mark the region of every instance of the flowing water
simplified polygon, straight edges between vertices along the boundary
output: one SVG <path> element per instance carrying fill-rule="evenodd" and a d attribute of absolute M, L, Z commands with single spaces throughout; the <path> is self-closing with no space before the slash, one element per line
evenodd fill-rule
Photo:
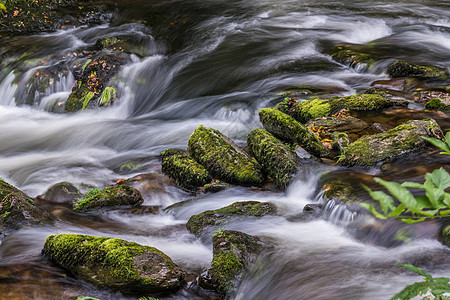
<path fill-rule="evenodd" d="M 450 68 L 450 1 L 368 1 L 236 0 L 230 1 L 206 0 L 187 0 L 135 1 L 117 1 L 117 10 L 100 26 L 80 27 L 29 36 L 3 37 L 0 54 L 7 52 L 9 59 L 0 63 L 0 176 L 33 197 L 42 194 L 54 183 L 68 181 L 76 184 L 103 187 L 141 173 L 160 173 L 159 153 L 166 148 L 186 148 L 189 135 L 201 124 L 216 128 L 243 145 L 249 130 L 260 127 L 257 110 L 276 104 L 280 93 L 290 88 L 305 87 L 320 92 L 321 96 L 350 95 L 367 89 L 373 81 L 388 78 L 384 71 L 388 64 L 398 59 Z M 371 225 L 374 221 L 337 203 L 327 203 L 323 219 L 303 219 L 300 213 L 306 204 L 321 201 L 316 191 L 325 172 L 339 176 L 347 170 L 307 161 L 307 167 L 284 193 L 237 187 L 214 194 L 206 194 L 195 197 L 161 180 L 158 191 L 144 190 L 145 206 L 161 208 L 158 214 L 117 210 L 78 214 L 63 205 L 48 208 L 57 218 L 56 224 L 26 228 L 4 237 L 0 245 L 0 299 L 68 299 L 73 296 L 88 295 L 103 299 L 134 299 L 117 293 L 102 290 L 73 278 L 40 257 L 43 243 L 47 235 L 66 232 L 117 237 L 159 248 L 190 274 L 199 275 L 212 261 L 212 246 L 208 235 L 197 239 L 183 227 L 191 215 L 210 209 L 216 209 L 238 201 L 255 200 L 276 203 L 280 215 L 258 219 L 230 222 L 224 229 L 235 229 L 272 240 L 274 247 L 261 254 L 255 267 L 247 273 L 238 289 L 236 299 L 387 299 L 409 283 L 421 278 L 395 265 L 396 261 L 416 264 L 434 275 L 450 275 L 450 251 L 436 240 L 433 233 L 419 235 L 408 243 L 393 247 L 371 231 L 364 235 L 356 229 L 362 224 Z M 76 53 L 94 45 L 98 39 L 121 35 L 133 36 L 143 55 L 127 55 L 128 62 L 117 75 L 118 97 L 113 107 L 68 115 L 52 113 L 51 108 L 67 98 L 74 84 L 73 66 L 79 63 Z M 381 58 L 370 71 L 335 63 L 325 51 L 340 43 L 364 44 Z M 400 165 L 390 179 L 419 180 L 425 171 L 448 161 L 442 158 L 415 161 L 413 157 L 408 164 Z M 412 116 L 424 118 L 413 104 L 406 110 L 388 112 L 367 118 L 396 125 Z M 51 81 L 44 91 L 30 88 L 29 81 L 36 72 L 52 72 Z M 208 299 L 209 295 L 199 295 L 188 288 L 160 299 Z M 450 128 L 449 115 L 436 114 L 435 118 L 443 128 Z M 355 171 L 356 177 L 378 175 L 379 169 Z M 384 234 L 390 234 L 402 226 L 394 222 Z M 127 163 L 132 163 L 133 168 L 120 168 Z M 146 20 L 147 27 L 136 20 Z"/>

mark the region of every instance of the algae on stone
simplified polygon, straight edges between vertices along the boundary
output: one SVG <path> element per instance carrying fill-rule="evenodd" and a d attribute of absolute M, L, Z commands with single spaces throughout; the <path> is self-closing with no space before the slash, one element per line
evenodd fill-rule
<path fill-rule="evenodd" d="M 126 293 L 167 292 L 177 290 L 181 285 L 185 274 L 169 257 L 157 249 L 149 246 L 145 246 L 117 238 L 97 237 L 73 234 L 59 234 L 47 237 L 43 250 L 43 254 L 62 267 L 68 270 L 78 278 L 97 285 Z"/>
<path fill-rule="evenodd" d="M 422 149 L 428 144 L 422 137 L 433 137 L 443 139 L 443 134 L 439 126 L 435 120 L 430 119 L 428 120 L 413 120 L 405 123 L 385 132 L 372 135 L 363 136 L 344 149 L 343 153 L 337 163 L 346 166 L 373 166 L 381 162 L 392 160 Z"/>
<path fill-rule="evenodd" d="M 262 244 L 258 238 L 246 234 L 238 231 L 224 230 L 214 235 L 212 239 L 213 245 L 213 257 L 210 269 L 200 279 L 200 286 L 207 288 L 214 288 L 223 296 L 232 297 L 236 291 L 237 286 L 242 278 L 246 270 L 250 268 L 262 248 Z"/>
<path fill-rule="evenodd" d="M 193 133 L 190 137 L 188 144 L 188 149 L 191 156 L 208 170 L 214 177 L 230 183 L 234 183 L 248 185 L 260 185 L 264 180 L 264 176 L 261 167 L 257 161 L 241 149 L 230 139 L 225 136 L 217 130 L 200 125 Z"/>
<path fill-rule="evenodd" d="M 390 65 L 387 69 L 387 73 L 392 77 L 396 78 L 397 77 L 414 77 L 431 78 L 435 78 L 446 79 L 447 75 L 445 70 L 437 67 L 413 64 L 406 62 L 400 61 L 396 61 Z"/>
<path fill-rule="evenodd" d="M 293 144 L 298 144 L 310 153 L 316 156 L 322 156 L 328 153 L 328 152 L 314 134 L 306 127 L 298 122 L 292 117 L 274 108 L 264 108 L 259 111 L 259 118 L 265 129 L 275 136 L 283 140 Z"/>
<path fill-rule="evenodd" d="M 279 140 L 267 131 L 262 129 L 255 129 L 249 133 L 247 140 L 247 144 L 249 151 L 258 161 L 273 180 L 276 186 L 282 188 L 287 188 L 292 176 L 297 170 L 300 163 L 297 155 L 288 148 Z"/>
<path fill-rule="evenodd" d="M 443 103 L 442 99 L 437 98 L 433 98 L 433 99 L 426 103 L 425 106 L 426 109 L 438 110 L 442 111 L 446 111 L 450 110 L 450 104 L 447 104 Z M 447 102 L 449 102 L 448 100 Z"/>
<path fill-rule="evenodd" d="M 198 237 L 206 227 L 221 226 L 225 226 L 226 224 L 231 218 L 236 217 L 248 216 L 259 217 L 275 214 L 277 208 L 271 203 L 265 203 L 254 201 L 246 201 L 242 202 L 237 202 L 225 207 L 218 209 L 205 211 L 199 214 L 191 216 L 186 225 L 187 229 Z"/>
<path fill-rule="evenodd" d="M 144 200 L 140 192 L 136 189 L 124 184 L 119 185 L 107 187 L 103 190 L 99 189 L 93 189 L 84 195 L 84 197 L 76 199 L 73 204 L 74 209 L 82 210 L 89 209 L 105 207 L 112 207 L 128 205 L 134 206 L 142 204 Z"/>
<path fill-rule="evenodd" d="M 175 180 L 178 185 L 185 188 L 190 189 L 203 186 L 208 183 L 212 180 L 208 172 L 203 166 L 198 163 L 191 157 L 187 155 L 183 154 L 177 154 L 169 155 L 165 152 L 170 152 L 170 150 L 166 150 L 161 153 L 162 159 L 162 170 L 164 174 L 171 178 Z"/>

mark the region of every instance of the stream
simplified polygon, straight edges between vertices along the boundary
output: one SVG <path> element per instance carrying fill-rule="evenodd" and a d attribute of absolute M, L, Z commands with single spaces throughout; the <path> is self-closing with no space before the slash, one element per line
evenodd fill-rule
<path fill-rule="evenodd" d="M 450 69 L 450 1 L 399 0 L 391 1 L 231 0 L 176 0 L 144 1 L 118 0 L 116 10 L 100 25 L 72 27 L 48 33 L 1 37 L 0 54 L 7 53 L 11 58 L 0 63 L 0 176 L 32 197 L 43 194 L 53 184 L 63 181 L 71 182 L 83 188 L 111 186 L 118 180 L 146 173 L 161 173 L 160 153 L 167 148 L 186 149 L 189 136 L 200 124 L 217 129 L 241 145 L 245 145 L 246 136 L 253 128 L 263 128 L 258 118 L 258 109 L 275 105 L 284 91 L 298 87 L 306 87 L 320 93 L 320 97 L 343 96 L 364 92 L 374 81 L 389 79 L 385 72 L 387 65 L 398 59 Z M 408 243 L 395 245 L 370 231 L 364 234 L 358 228 L 375 224 L 371 217 L 334 203 L 327 203 L 323 218 L 305 219 L 300 216 L 304 205 L 323 201 L 319 193 L 322 175 L 364 178 L 381 175 L 380 169 L 350 169 L 309 160 L 284 193 L 249 187 L 234 187 L 215 193 L 193 195 L 176 187 L 161 176 L 141 190 L 145 200 L 142 210 L 119 209 L 77 213 L 63 205 L 48 205 L 48 211 L 57 218 L 55 225 L 35 226 L 16 231 L 0 241 L 0 299 L 72 299 L 77 296 L 90 296 L 103 299 L 138 299 L 102 289 L 76 279 L 44 259 L 41 252 L 46 236 L 54 234 L 71 233 L 115 237 L 158 248 L 172 258 L 176 264 L 191 274 L 190 282 L 211 264 L 212 255 L 211 232 L 198 238 L 186 230 L 185 225 L 190 216 L 207 210 L 220 208 L 238 201 L 272 202 L 278 207 L 278 214 L 257 219 L 235 220 L 225 225 L 225 229 L 236 230 L 268 239 L 275 246 L 261 254 L 255 266 L 246 273 L 234 299 L 388 299 L 408 284 L 422 280 L 420 276 L 399 267 L 396 262 L 415 264 L 434 276 L 450 276 L 450 250 L 435 239 L 436 223 L 412 226 L 419 233 Z M 127 54 L 127 62 L 116 77 L 117 99 L 111 107 L 68 114 L 55 114 L 51 108 L 68 98 L 75 81 L 72 70 L 80 50 L 92 47 L 99 39 L 122 35 L 134 37 L 142 55 Z M 381 57 L 370 71 L 337 63 L 326 52 L 337 44 L 367 44 Z M 424 173 L 450 162 L 448 158 L 437 156 L 425 160 L 412 157 L 396 164 L 388 180 L 420 181 Z M 369 123 L 378 122 L 395 126 L 408 119 L 430 117 L 419 104 L 411 103 L 408 108 L 390 109 L 381 113 L 360 115 Z M 152 295 L 161 299 L 214 299 L 214 295 L 198 293 L 187 286 L 173 295 Z M 30 88 L 29 79 L 44 69 L 53 72 L 51 83 L 43 92 Z M 450 128 L 449 112 L 432 115 L 444 130 Z M 392 236 L 405 225 L 392 221 L 384 233 Z M 149 213 L 154 207 L 160 213 Z"/>

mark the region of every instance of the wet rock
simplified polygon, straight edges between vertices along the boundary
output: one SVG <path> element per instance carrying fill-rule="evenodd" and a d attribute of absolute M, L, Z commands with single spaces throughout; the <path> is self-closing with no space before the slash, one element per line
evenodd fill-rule
<path fill-rule="evenodd" d="M 142 204 L 144 200 L 140 192 L 134 188 L 124 184 L 119 184 L 121 185 L 107 187 L 103 190 L 95 188 L 85 194 L 83 198 L 78 198 L 74 203 L 74 209 L 82 210 L 105 207 L 130 206 L 137 206 Z"/>
<path fill-rule="evenodd" d="M 214 180 L 210 183 L 206 184 L 203 186 L 204 192 L 209 192 L 214 193 L 219 192 L 233 186 L 225 182 L 218 180 Z"/>
<path fill-rule="evenodd" d="M 89 108 L 105 106 L 111 105 L 114 101 L 116 96 L 116 88 L 112 86 L 108 86 L 112 78 L 120 70 L 120 66 L 124 64 L 128 59 L 125 54 L 120 52 L 118 53 L 108 53 L 110 54 L 101 53 L 97 56 L 91 59 L 86 60 L 81 66 L 81 64 L 74 70 L 74 74 L 76 81 L 76 85 L 73 89 L 65 105 L 65 111 L 71 113 Z"/>
<path fill-rule="evenodd" d="M 193 158 L 188 155 L 182 154 L 177 154 L 169 155 L 166 151 L 173 153 L 175 151 L 167 150 L 162 152 L 162 169 L 163 173 L 169 177 L 174 179 L 179 186 L 188 189 L 194 189 L 203 186 L 208 183 L 212 180 L 208 172 L 203 166 L 196 162 Z"/>
<path fill-rule="evenodd" d="M 300 163 L 298 157 L 279 140 L 267 131 L 260 129 L 255 129 L 249 133 L 247 140 L 247 144 L 249 151 L 257 160 L 262 166 L 269 176 L 273 179 L 276 186 L 282 188 L 287 188 L 293 174 L 295 174 Z"/>
<path fill-rule="evenodd" d="M 323 205 L 321 204 L 308 204 L 303 208 L 303 212 L 308 215 L 314 217 L 319 217 L 322 215 L 323 211 Z"/>
<path fill-rule="evenodd" d="M 386 132 L 361 137 L 344 149 L 344 153 L 337 163 L 346 166 L 373 166 L 379 163 L 399 158 L 424 148 L 428 144 L 421 136 L 438 138 L 442 139 L 443 135 L 442 131 L 437 123 L 432 119 L 427 120 L 415 120 L 409 121 Z"/>
<path fill-rule="evenodd" d="M 399 77 L 412 77 L 431 78 L 435 78 L 446 79 L 447 75 L 445 70 L 437 67 L 421 65 L 412 64 L 407 62 L 397 61 L 388 66 L 387 71 L 388 75 L 394 78 Z"/>
<path fill-rule="evenodd" d="M 305 125 L 313 131 L 322 130 L 330 133 L 338 131 L 349 133 L 356 133 L 361 131 L 365 129 L 369 126 L 367 122 L 353 117 L 346 110 L 332 116 L 326 117 L 317 118 L 310 121 Z"/>
<path fill-rule="evenodd" d="M 169 257 L 157 249 L 152 247 L 139 245 L 139 244 L 116 238 L 96 237 L 86 235 L 68 234 L 60 234 L 47 237 L 42 253 L 60 266 L 68 270 L 78 278 L 102 287 L 133 294 L 140 293 L 168 292 L 177 290 L 181 285 L 185 274 Z"/>
<path fill-rule="evenodd" d="M 361 70 L 370 70 L 375 62 L 375 60 L 372 55 L 364 52 L 353 49 L 348 45 L 338 45 L 332 49 L 330 53 L 331 57 L 336 61 L 345 65 L 356 68 Z"/>
<path fill-rule="evenodd" d="M 293 144 L 298 144 L 307 151 L 316 156 L 321 156 L 327 154 L 328 152 L 314 134 L 306 127 L 298 122 L 290 116 L 274 108 L 266 108 L 259 111 L 259 118 L 265 129 L 282 140 L 287 141 Z"/>
<path fill-rule="evenodd" d="M 326 117 L 338 112 L 343 109 L 362 111 L 377 110 L 397 105 L 407 105 L 407 101 L 400 101 L 389 99 L 377 94 L 358 94 L 360 95 L 355 95 L 343 97 L 334 97 L 328 100 L 316 99 L 299 102 L 293 105 L 291 110 L 288 113 L 301 123 L 305 123 L 313 119 L 321 117 Z"/>
<path fill-rule="evenodd" d="M 216 178 L 232 183 L 247 185 L 259 185 L 264 181 L 264 177 L 261 167 L 257 161 L 237 146 L 232 140 L 225 136 L 217 130 L 200 125 L 190 137 L 188 144 L 188 149 L 191 156 L 202 165 Z"/>
<path fill-rule="evenodd" d="M 261 217 L 267 215 L 272 215 L 276 213 L 276 207 L 271 203 L 265 203 L 254 201 L 246 201 L 242 202 L 237 202 L 225 207 L 219 209 L 206 211 L 196 215 L 191 216 L 186 225 L 187 229 L 198 237 L 203 232 L 206 227 L 224 227 L 232 217 Z"/>
<path fill-rule="evenodd" d="M 200 286 L 207 289 L 215 289 L 224 296 L 231 298 L 236 291 L 237 286 L 246 270 L 251 266 L 259 252 L 262 250 L 263 245 L 259 239 L 253 236 L 248 235 L 238 231 L 231 231 L 225 230 L 217 233 L 212 237 L 213 245 L 213 258 L 210 269 L 202 275 L 199 281 Z"/>
<path fill-rule="evenodd" d="M 55 184 L 48 189 L 41 197 L 47 201 L 51 202 L 60 203 L 68 203 L 72 204 L 73 201 L 83 196 L 83 195 L 76 186 L 69 182 L 62 182 Z"/>
<path fill-rule="evenodd" d="M 445 246 L 450 247 L 450 224 L 444 224 L 441 229 L 439 233 L 439 237 L 438 237 L 442 244 L 447 245 Z"/>
<path fill-rule="evenodd" d="M 341 151 L 341 152 L 350 144 L 350 140 L 348 134 L 343 132 L 336 132 L 338 131 L 334 132 L 333 133 L 331 137 L 332 141 L 333 141 L 332 144 L 333 149 L 335 149 Z"/>
<path fill-rule="evenodd" d="M 97 40 L 95 47 L 99 50 L 103 50 L 118 51 L 137 55 L 140 57 L 144 57 L 149 55 L 149 48 L 145 41 L 146 37 L 142 36 L 134 35 L 129 35 L 127 36 L 116 36 L 108 37 Z"/>
<path fill-rule="evenodd" d="M 0 231 L 18 229 L 25 226 L 41 223 L 49 222 L 51 218 L 48 213 L 38 208 L 32 198 L 15 187 L 9 184 L 2 179 L 0 179 Z"/>

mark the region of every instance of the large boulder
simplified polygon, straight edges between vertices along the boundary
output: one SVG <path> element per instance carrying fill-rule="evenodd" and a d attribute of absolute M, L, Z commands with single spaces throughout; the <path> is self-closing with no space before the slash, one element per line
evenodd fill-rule
<path fill-rule="evenodd" d="M 431 78 L 435 78 L 446 79 L 447 75 L 445 70 L 437 67 L 421 65 L 413 64 L 406 62 L 400 61 L 396 61 L 390 65 L 387 69 L 387 74 L 394 78 L 399 77 L 412 77 Z"/>
<path fill-rule="evenodd" d="M 140 192 L 136 189 L 124 184 L 119 185 L 107 187 L 103 190 L 96 188 L 92 189 L 81 198 L 76 199 L 73 204 L 75 210 L 84 210 L 96 208 L 106 207 L 129 206 L 137 206 L 142 204 L 144 200 Z"/>
<path fill-rule="evenodd" d="M 443 138 L 443 133 L 436 121 L 432 119 L 426 120 L 415 120 L 409 121 L 392 129 L 382 133 L 371 135 L 363 136 L 344 149 L 343 154 L 337 163 L 345 166 L 373 166 L 379 163 L 395 159 L 422 149 L 428 144 L 422 137 L 426 137 Z"/>
<path fill-rule="evenodd" d="M 257 238 L 238 231 L 232 231 L 224 230 L 214 235 L 212 239 L 213 245 L 213 258 L 210 269 L 202 275 L 199 282 L 200 286 L 209 289 L 215 289 L 224 296 L 232 297 L 236 290 L 237 286 L 242 278 L 246 270 L 248 270 L 258 254 L 262 249 L 262 242 Z"/>
<path fill-rule="evenodd" d="M 283 188 L 287 187 L 293 174 L 296 173 L 297 169 L 300 164 L 299 160 L 296 154 L 288 148 L 279 140 L 267 131 L 262 129 L 255 129 L 248 134 L 247 141 L 247 145 L 250 153 L 254 156 L 264 169 L 274 181 L 275 185 L 278 187 Z"/>
<path fill-rule="evenodd" d="M 232 183 L 247 185 L 260 185 L 264 180 L 264 176 L 261 167 L 257 161 L 235 144 L 232 140 L 225 136 L 217 130 L 200 125 L 193 133 L 190 137 L 188 144 L 188 149 L 191 156 L 202 165 L 216 178 Z"/>
<path fill-rule="evenodd" d="M 328 153 L 328 152 L 314 134 L 306 127 L 298 122 L 290 116 L 274 108 L 264 108 L 259 111 L 259 118 L 265 129 L 280 139 L 293 144 L 297 144 L 313 155 L 318 156 L 322 156 Z"/>
<path fill-rule="evenodd" d="M 303 101 L 295 103 L 287 113 L 294 117 L 298 122 L 305 123 L 313 119 L 321 117 L 326 117 L 338 112 L 343 109 L 362 111 L 377 110 L 397 105 L 405 105 L 408 103 L 404 101 L 397 101 L 392 99 L 388 99 L 378 94 L 360 94 L 343 97 L 334 97 L 328 100 L 318 99 Z"/>
<path fill-rule="evenodd" d="M 116 238 L 96 237 L 86 235 L 68 234 L 59 234 L 47 237 L 43 250 L 43 254 L 50 258 L 55 263 L 66 269 L 78 278 L 102 287 L 118 290 L 125 293 L 142 294 L 147 293 L 176 291 L 181 285 L 185 274 L 167 255 L 155 248 Z"/>
<path fill-rule="evenodd" d="M 230 219 L 237 217 L 261 217 L 267 215 L 271 215 L 276 213 L 276 207 L 271 203 L 263 203 L 255 201 L 245 201 L 243 202 L 237 202 L 225 207 L 218 209 L 205 211 L 199 214 L 191 216 L 186 225 L 187 229 L 198 237 L 207 227 L 224 227 Z"/>
<path fill-rule="evenodd" d="M 34 201 L 32 198 L 15 187 L 9 184 L 2 179 L 0 179 L 0 232 L 5 229 L 7 230 L 18 229 L 24 226 L 50 221 L 50 215 L 36 206 Z"/>
<path fill-rule="evenodd" d="M 187 189 L 193 189 L 197 187 L 201 187 L 210 182 L 212 179 L 205 167 L 204 167 L 194 160 L 191 156 L 187 155 L 171 150 L 166 150 L 161 153 L 162 161 L 162 169 L 163 173 L 169 177 L 174 179 L 178 185 Z M 174 153 L 171 155 L 169 154 Z"/>

